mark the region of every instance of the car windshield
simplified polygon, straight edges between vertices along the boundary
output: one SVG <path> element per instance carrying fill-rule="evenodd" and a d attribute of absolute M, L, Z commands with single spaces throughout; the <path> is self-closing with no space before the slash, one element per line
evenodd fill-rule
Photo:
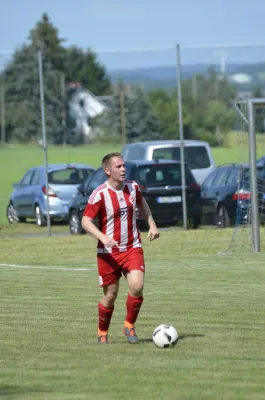
<path fill-rule="evenodd" d="M 146 187 L 151 186 L 169 185 L 170 186 L 181 186 L 181 164 L 175 164 L 172 165 L 168 164 L 155 164 L 153 165 L 139 166 L 136 170 L 136 174 L 135 179 L 139 184 Z M 189 185 L 195 182 L 194 178 L 189 168 L 186 165 L 185 168 L 186 184 Z"/>
<path fill-rule="evenodd" d="M 188 146 L 184 148 L 184 152 L 185 160 L 189 165 L 191 169 L 201 169 L 210 167 L 211 165 L 210 159 L 207 150 L 205 146 Z M 153 154 L 153 159 L 168 159 L 180 161 L 180 146 L 175 146 L 174 147 L 160 148 L 154 149 Z"/>
<path fill-rule="evenodd" d="M 83 183 L 88 177 L 92 172 L 92 170 L 85 168 L 80 168 L 68 167 L 70 168 L 56 170 L 49 172 L 48 176 L 49 184 L 70 185 L 77 185 Z"/>

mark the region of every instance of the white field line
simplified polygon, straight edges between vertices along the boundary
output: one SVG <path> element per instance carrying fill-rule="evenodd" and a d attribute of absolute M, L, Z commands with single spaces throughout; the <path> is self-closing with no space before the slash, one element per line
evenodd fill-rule
<path fill-rule="evenodd" d="M 41 269 L 54 270 L 73 271 L 96 271 L 96 268 L 70 268 L 60 267 L 42 266 L 30 266 L 24 265 L 6 264 L 0 264 L 0 266 L 4 267 L 15 268 L 34 269 Z"/>
<path fill-rule="evenodd" d="M 174 268 L 186 268 L 193 269 L 201 267 L 219 267 L 226 266 L 227 268 L 227 263 L 215 263 L 217 262 L 209 263 L 205 263 L 203 259 L 195 263 L 189 263 L 185 262 L 181 263 L 179 259 L 175 265 L 174 261 L 161 262 L 161 264 L 157 260 L 152 263 L 149 259 L 147 268 L 147 272 L 159 272 L 163 269 L 164 270 L 170 270 Z M 97 271 L 97 268 L 88 268 L 84 267 L 80 268 L 65 267 L 55 266 L 40 266 L 20 265 L 14 264 L 0 263 L 0 267 L 14 268 L 21 269 L 42 269 L 46 270 L 69 271 L 83 271 L 90 272 Z M 265 261 L 253 260 L 246 260 L 244 263 L 244 267 L 253 267 L 253 265 L 261 264 L 265 264 Z M 241 260 L 233 260 L 233 266 L 237 267 L 241 266 L 242 262 Z"/>

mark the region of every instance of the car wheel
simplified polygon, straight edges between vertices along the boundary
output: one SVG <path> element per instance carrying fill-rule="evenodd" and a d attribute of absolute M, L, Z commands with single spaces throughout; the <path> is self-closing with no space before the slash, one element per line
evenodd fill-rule
<path fill-rule="evenodd" d="M 69 229 L 71 234 L 74 235 L 79 235 L 84 234 L 86 233 L 84 229 L 82 228 L 81 223 L 79 219 L 78 215 L 75 211 L 71 211 L 69 217 Z"/>
<path fill-rule="evenodd" d="M 231 224 L 230 218 L 229 218 L 226 207 L 224 205 L 220 205 L 217 210 L 217 227 L 221 228 L 225 228 L 230 226 Z"/>
<path fill-rule="evenodd" d="M 35 207 L 35 214 L 36 222 L 37 226 L 45 226 L 47 223 L 45 218 L 44 217 L 38 204 Z"/>
<path fill-rule="evenodd" d="M 22 222 L 26 222 L 26 218 L 22 217 L 19 218 L 17 215 L 16 209 L 14 207 L 12 203 L 9 203 L 9 204 L 6 211 L 7 218 L 9 223 L 13 223 L 11 224 Z"/>

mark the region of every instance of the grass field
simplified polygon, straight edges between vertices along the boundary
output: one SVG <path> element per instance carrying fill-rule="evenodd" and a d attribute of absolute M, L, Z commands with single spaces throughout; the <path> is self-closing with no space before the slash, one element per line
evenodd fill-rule
<path fill-rule="evenodd" d="M 18 146 L 14 147 L 0 147 L 0 186 L 1 190 L 0 195 L 0 224 L 7 224 L 6 213 L 6 208 L 10 194 L 12 190 L 12 183 L 18 181 L 28 169 L 33 166 L 43 164 L 44 160 L 43 150 L 38 147 L 29 147 Z M 89 146 L 77 147 L 48 147 L 48 159 L 49 163 L 74 162 L 83 162 L 91 165 L 95 167 L 99 166 L 101 158 L 107 153 L 113 151 L 120 151 L 121 147 L 93 145 Z M 239 142 L 238 133 L 229 133 L 227 142 L 230 147 L 224 148 L 213 148 L 213 154 L 216 165 L 231 162 L 247 162 L 248 157 L 247 138 L 242 132 L 241 147 L 239 148 L 238 140 Z M 265 139 L 258 135 L 258 157 L 265 153 Z"/>
<path fill-rule="evenodd" d="M 128 345 L 121 332 L 125 311 L 125 304 L 127 291 L 125 278 L 121 283 L 120 295 L 117 301 L 110 332 L 110 344 L 106 346 L 96 346 L 97 308 L 100 292 L 97 282 L 95 259 L 95 241 L 87 236 L 19 239 L 11 238 L 1 238 L 0 267 L 1 317 L 0 334 L 1 339 L 0 390 L 1 399 L 28 400 L 125 400 L 140 399 L 223 400 L 264 399 L 265 385 L 264 375 L 265 363 L 264 331 L 265 327 L 264 310 L 265 297 L 264 284 L 265 277 L 264 254 L 222 255 L 216 253 L 223 250 L 223 244 L 231 239 L 231 230 L 202 230 L 197 232 L 172 230 L 163 232 L 159 241 L 150 243 L 143 237 L 147 268 L 144 304 L 136 327 L 141 340 L 140 345 Z M 158 349 L 151 343 L 152 330 L 160 323 L 171 323 L 178 329 L 180 337 L 177 347 L 170 349 Z M 207 246 L 210 239 L 213 246 Z"/>

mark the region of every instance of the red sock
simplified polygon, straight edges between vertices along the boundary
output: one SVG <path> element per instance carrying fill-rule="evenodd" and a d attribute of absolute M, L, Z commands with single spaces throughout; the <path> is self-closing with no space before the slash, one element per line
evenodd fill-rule
<path fill-rule="evenodd" d="M 99 330 L 104 332 L 108 331 L 108 330 L 112 316 L 113 311 L 114 309 L 114 305 L 112 308 L 108 308 L 104 307 L 100 302 L 98 305 L 98 318 L 99 316 L 98 328 Z"/>
<path fill-rule="evenodd" d="M 126 321 L 131 324 L 134 324 L 138 316 L 141 306 L 143 302 L 143 297 L 134 297 L 129 294 L 128 295 L 126 304 L 127 310 Z"/>

